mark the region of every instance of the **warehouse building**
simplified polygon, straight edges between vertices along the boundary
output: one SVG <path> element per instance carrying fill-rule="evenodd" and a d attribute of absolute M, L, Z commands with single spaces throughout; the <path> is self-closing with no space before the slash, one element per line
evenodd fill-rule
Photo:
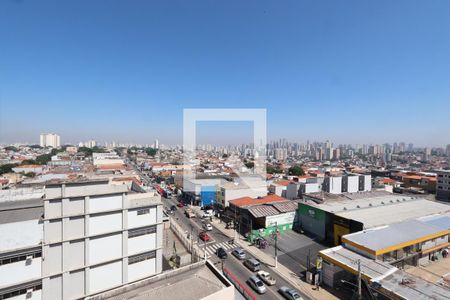
<path fill-rule="evenodd" d="M 275 195 L 269 195 L 267 196 L 254 199 L 249 197 L 244 197 L 230 201 L 230 205 L 228 214 L 235 219 L 238 225 L 238 231 L 243 234 L 249 234 L 251 239 L 251 235 L 260 236 L 266 236 L 272 234 L 275 229 L 279 232 L 293 229 L 296 218 L 296 210 L 298 206 L 298 202 L 285 199 L 285 198 Z"/>
<path fill-rule="evenodd" d="M 420 278 L 407 273 L 385 262 L 377 261 L 366 257 L 342 246 L 337 246 L 319 252 L 319 256 L 323 258 L 322 271 L 322 283 L 333 288 L 338 288 L 344 285 L 348 282 L 356 282 L 359 268 L 360 269 L 363 289 L 363 299 L 372 299 L 374 292 L 384 296 L 388 299 L 402 299 L 406 300 L 417 299 L 450 299 L 450 293 L 449 289 L 443 286 L 431 283 Z"/>
<path fill-rule="evenodd" d="M 450 221 L 450 217 L 443 215 L 435 215 L 431 216 L 405 221 L 346 235 L 342 237 L 342 242 L 345 247 L 366 257 L 402 268 L 406 265 L 425 265 L 432 261 L 440 259 L 446 256 L 444 250 L 449 247 Z"/>
<path fill-rule="evenodd" d="M 444 214 L 450 212 L 450 206 L 442 203 L 431 201 L 415 196 L 413 197 L 409 196 L 376 191 L 372 192 L 350 194 L 334 195 L 325 193 L 321 193 L 305 195 L 304 201 L 299 203 L 298 212 L 298 220 L 297 225 L 300 229 L 312 234 L 332 245 L 341 245 L 343 236 L 350 233 L 358 232 L 362 230 L 390 224 L 406 220 L 437 214 Z"/>

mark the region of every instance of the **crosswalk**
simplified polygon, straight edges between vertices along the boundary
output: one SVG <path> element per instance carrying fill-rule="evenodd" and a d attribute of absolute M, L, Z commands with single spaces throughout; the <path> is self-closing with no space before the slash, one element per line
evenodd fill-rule
<path fill-rule="evenodd" d="M 222 248 L 227 252 L 229 252 L 235 248 L 238 247 L 234 244 L 230 244 L 227 242 L 223 242 L 219 243 L 211 244 L 206 246 L 206 251 L 208 255 L 215 255 L 217 250 L 217 249 Z M 203 246 L 202 250 L 204 250 L 205 249 Z"/>

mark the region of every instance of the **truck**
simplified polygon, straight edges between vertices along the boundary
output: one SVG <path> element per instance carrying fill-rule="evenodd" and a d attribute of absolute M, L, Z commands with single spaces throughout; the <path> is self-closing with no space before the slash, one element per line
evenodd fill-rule
<path fill-rule="evenodd" d="M 185 212 L 186 217 L 191 218 L 195 218 L 195 213 L 191 210 L 193 209 L 187 208 L 186 207 Z"/>

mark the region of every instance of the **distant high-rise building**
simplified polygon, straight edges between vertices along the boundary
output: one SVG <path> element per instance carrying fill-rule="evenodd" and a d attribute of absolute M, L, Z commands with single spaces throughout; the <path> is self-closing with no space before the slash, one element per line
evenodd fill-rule
<path fill-rule="evenodd" d="M 275 159 L 279 160 L 282 161 L 280 160 L 285 160 L 287 157 L 287 149 L 280 148 L 276 148 L 274 154 L 275 152 Z"/>
<path fill-rule="evenodd" d="M 90 148 L 94 148 L 97 144 L 95 140 L 90 140 L 84 143 L 85 148 L 86 147 Z"/>
<path fill-rule="evenodd" d="M 56 148 L 60 147 L 60 136 L 56 134 L 52 133 L 44 133 L 40 135 L 40 146 L 43 147 L 49 147 Z"/>
<path fill-rule="evenodd" d="M 431 149 L 429 148 L 425 148 L 423 153 L 422 160 L 424 161 L 428 161 L 430 159 L 431 153 Z"/>
<path fill-rule="evenodd" d="M 159 149 L 159 143 L 158 139 L 155 139 L 154 146 L 155 149 Z"/>

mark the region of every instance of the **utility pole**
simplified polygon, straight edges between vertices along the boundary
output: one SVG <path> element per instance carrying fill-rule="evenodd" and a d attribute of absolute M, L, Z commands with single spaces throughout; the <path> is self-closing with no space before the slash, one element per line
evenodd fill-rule
<path fill-rule="evenodd" d="M 278 253 L 277 245 L 278 235 L 278 231 L 277 222 L 275 222 L 275 268 L 277 268 L 278 262 L 278 257 L 277 259 Z"/>
<path fill-rule="evenodd" d="M 193 235 L 192 237 L 193 231 L 193 226 L 191 223 L 191 230 L 189 238 L 190 236 L 190 249 L 189 249 L 191 253 L 191 262 L 193 262 Z"/>
<path fill-rule="evenodd" d="M 206 240 L 204 240 L 204 257 L 205 263 L 207 259 L 206 244 Z"/>
<path fill-rule="evenodd" d="M 358 299 L 361 300 L 362 300 L 362 296 L 361 283 L 361 262 L 359 258 L 357 262 L 358 264 Z"/>

